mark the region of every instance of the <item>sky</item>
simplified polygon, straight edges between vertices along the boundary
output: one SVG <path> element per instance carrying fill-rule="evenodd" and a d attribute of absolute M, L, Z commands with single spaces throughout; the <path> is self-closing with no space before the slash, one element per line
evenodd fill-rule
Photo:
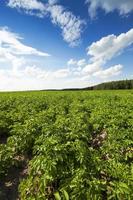
<path fill-rule="evenodd" d="M 73 88 L 79 88 L 91 86 L 103 82 L 115 80 L 133 79 L 133 0 L 0 0 L 0 91 L 11 91 L 34 90 L 52 89 Z"/>

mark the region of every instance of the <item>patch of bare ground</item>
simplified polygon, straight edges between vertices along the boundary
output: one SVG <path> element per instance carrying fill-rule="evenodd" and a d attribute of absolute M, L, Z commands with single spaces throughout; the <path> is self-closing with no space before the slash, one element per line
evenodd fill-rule
<path fill-rule="evenodd" d="M 96 135 L 94 133 L 93 139 L 91 143 L 91 145 L 94 149 L 98 149 L 102 146 L 104 142 L 107 138 L 107 133 L 105 129 L 100 132 L 100 133 Z"/>
<path fill-rule="evenodd" d="M 19 195 L 18 188 L 19 184 L 22 179 L 26 178 L 26 177 L 28 173 L 28 168 L 29 158 L 27 158 L 24 156 L 17 156 L 13 159 L 16 160 L 18 162 L 18 166 L 12 166 L 9 170 L 6 176 L 1 179 L 0 182 L 0 200 L 20 200 Z"/>

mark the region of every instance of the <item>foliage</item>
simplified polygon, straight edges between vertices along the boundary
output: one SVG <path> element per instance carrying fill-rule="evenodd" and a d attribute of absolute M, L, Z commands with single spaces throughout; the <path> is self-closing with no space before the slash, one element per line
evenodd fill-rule
<path fill-rule="evenodd" d="M 28 173 L 26 178 L 22 180 L 19 185 L 20 200 L 48 200 L 52 199 L 59 200 L 91 200 L 116 199 L 128 200 L 133 199 L 133 133 L 133 93 L 131 89 L 130 91 L 82 91 L 40 92 L 0 93 L 0 177 L 4 177 L 12 166 L 17 166 L 16 156 L 30 156 L 30 160 L 28 166 Z M 1 139 L 4 134 L 7 138 L 7 142 L 2 144 Z"/>
<path fill-rule="evenodd" d="M 90 90 L 111 90 L 126 89 L 133 89 L 133 80 L 122 80 L 120 81 L 114 81 L 102 83 L 91 87 L 85 88 L 83 89 Z"/>

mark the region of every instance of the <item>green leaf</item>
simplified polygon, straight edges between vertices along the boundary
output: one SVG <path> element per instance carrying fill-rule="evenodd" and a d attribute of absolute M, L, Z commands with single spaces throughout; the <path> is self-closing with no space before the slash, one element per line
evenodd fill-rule
<path fill-rule="evenodd" d="M 64 190 L 63 191 L 63 195 L 64 193 L 65 200 L 69 200 L 69 196 L 67 192 Z"/>
<path fill-rule="evenodd" d="M 54 195 L 56 200 L 61 200 L 61 198 L 59 192 L 56 192 Z"/>

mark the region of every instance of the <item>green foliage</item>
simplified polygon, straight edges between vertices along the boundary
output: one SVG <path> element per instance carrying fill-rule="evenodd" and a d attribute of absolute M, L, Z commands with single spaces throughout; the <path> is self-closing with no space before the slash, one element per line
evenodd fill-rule
<path fill-rule="evenodd" d="M 21 180 L 19 186 L 20 200 L 48 200 L 52 199 L 59 200 L 102 200 L 106 199 L 113 200 L 129 200 L 133 199 L 133 133 L 133 93 L 131 89 L 130 91 L 93 91 L 89 92 L 85 91 L 69 92 L 47 92 L 1 93 L 0 98 L 0 177 L 4 177 L 12 166 L 17 166 L 18 164 L 15 158 L 21 155 L 26 156 L 30 156 L 30 160 L 28 164 L 28 173 L 25 179 Z M 2 143 L 3 134 L 7 139 L 6 143 Z"/>
<path fill-rule="evenodd" d="M 87 90 L 87 89 L 90 90 L 113 90 L 128 89 L 133 89 L 133 80 L 122 80 L 118 81 L 114 81 L 102 83 L 88 88 L 84 88 Z"/>

